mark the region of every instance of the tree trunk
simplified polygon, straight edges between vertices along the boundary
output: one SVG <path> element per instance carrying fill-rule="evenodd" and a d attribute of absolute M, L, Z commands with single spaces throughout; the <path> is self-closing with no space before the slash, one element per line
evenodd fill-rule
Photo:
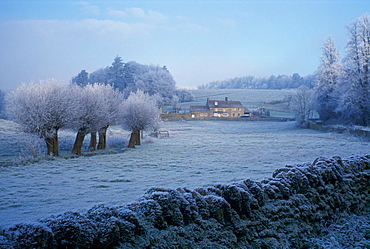
<path fill-rule="evenodd" d="M 128 148 L 135 148 L 136 143 L 137 145 L 137 140 L 140 139 L 140 133 L 136 131 L 134 132 L 132 132 L 130 138 Z"/>
<path fill-rule="evenodd" d="M 85 136 L 85 133 L 79 131 L 76 136 L 76 138 L 73 149 L 72 148 L 72 152 L 73 154 L 82 155 L 81 150 Z"/>
<path fill-rule="evenodd" d="M 53 144 L 53 153 L 55 156 L 59 156 L 59 146 L 58 141 L 59 143 L 58 138 L 58 136 L 57 133 L 53 139 L 54 143 Z"/>
<path fill-rule="evenodd" d="M 135 144 L 137 145 L 141 145 L 141 131 L 136 132 L 138 133 L 136 139 Z"/>
<path fill-rule="evenodd" d="M 47 147 L 47 152 L 48 156 L 59 156 L 58 139 L 57 133 L 54 137 L 49 138 L 45 138 L 45 140 Z"/>
<path fill-rule="evenodd" d="M 45 140 L 47 147 L 47 155 L 49 156 L 53 156 L 53 142 L 54 144 L 53 138 L 45 138 Z"/>
<path fill-rule="evenodd" d="M 108 125 L 104 127 L 99 130 L 99 137 L 98 150 L 101 150 L 106 149 L 106 133 L 109 126 L 110 125 Z"/>
<path fill-rule="evenodd" d="M 96 132 L 91 132 L 91 135 L 89 147 L 89 151 L 95 151 L 97 142 L 97 136 Z"/>

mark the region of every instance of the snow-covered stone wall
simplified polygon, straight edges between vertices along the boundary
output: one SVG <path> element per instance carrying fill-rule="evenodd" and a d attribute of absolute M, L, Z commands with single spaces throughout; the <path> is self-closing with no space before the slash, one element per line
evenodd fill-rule
<path fill-rule="evenodd" d="M 370 156 L 342 159 L 338 157 L 316 159 L 312 164 L 289 166 L 275 171 L 271 178 L 258 182 L 247 180 L 243 182 L 191 190 L 182 188 L 174 189 L 152 188 L 134 203 L 124 206 L 115 206 L 97 205 L 84 214 L 70 212 L 44 219 L 32 224 L 20 224 L 4 229 L 0 229 L 0 248 L 317 248 L 313 238 L 321 236 L 323 231 L 343 214 L 368 214 L 370 210 Z M 370 243 L 370 237 L 366 243 Z"/>

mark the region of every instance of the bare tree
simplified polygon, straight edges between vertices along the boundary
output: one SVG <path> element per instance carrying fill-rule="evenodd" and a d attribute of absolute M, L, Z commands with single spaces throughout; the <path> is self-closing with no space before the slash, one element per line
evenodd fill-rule
<path fill-rule="evenodd" d="M 122 116 L 123 128 L 131 132 L 128 148 L 135 148 L 135 145 L 140 145 L 140 132 L 144 130 L 147 131 L 153 130 L 157 128 L 159 124 L 159 109 L 156 105 L 156 101 L 147 94 L 140 90 L 134 93 L 131 93 L 125 102 L 123 103 L 121 113 Z"/>
<path fill-rule="evenodd" d="M 58 141 L 58 131 L 68 123 L 73 116 L 74 100 L 69 93 L 69 89 L 58 85 L 52 80 L 49 81 L 44 81 L 39 84 L 23 84 L 18 88 L 7 96 L 6 112 L 8 117 L 12 120 L 21 125 L 23 131 L 34 134 L 45 140 L 47 147 L 47 153 L 51 156 L 59 156 Z"/>
<path fill-rule="evenodd" d="M 292 95 L 291 103 L 291 107 L 294 112 L 296 120 L 297 126 L 301 126 L 304 127 L 307 123 L 308 119 L 311 117 L 312 113 L 313 110 L 312 105 L 313 92 L 309 88 L 305 86 L 302 86 L 297 89 L 296 93 Z"/>

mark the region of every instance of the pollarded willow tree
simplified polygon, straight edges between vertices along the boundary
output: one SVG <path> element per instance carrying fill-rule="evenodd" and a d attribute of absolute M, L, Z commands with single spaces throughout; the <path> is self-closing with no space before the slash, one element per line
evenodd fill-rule
<path fill-rule="evenodd" d="M 97 148 L 99 150 L 106 149 L 106 133 L 109 125 L 118 123 L 118 117 L 120 108 L 123 103 L 124 99 L 123 93 L 116 89 L 111 85 L 100 84 L 98 85 L 95 84 L 99 97 L 103 99 L 105 107 L 105 110 L 103 120 L 103 126 L 99 128 L 98 132 L 99 134 L 99 140 Z M 90 151 L 97 146 L 93 143 L 90 143 Z M 91 136 L 94 136 L 93 132 Z"/>
<path fill-rule="evenodd" d="M 70 87 L 73 92 L 73 95 L 76 101 L 76 107 L 78 107 L 73 120 L 69 125 L 68 123 L 68 128 L 77 131 L 77 133 L 74 145 L 72 151 L 73 154 L 81 154 L 81 150 L 85 136 L 92 132 L 97 132 L 98 129 L 103 126 L 103 119 L 102 119 L 105 108 L 104 103 L 95 90 L 94 86 L 88 85 L 84 87 L 80 87 L 75 85 L 71 85 Z"/>
<path fill-rule="evenodd" d="M 122 125 L 125 130 L 131 131 L 130 141 L 128 147 L 131 148 L 135 148 L 135 145 L 140 145 L 140 131 L 149 131 L 157 129 L 159 125 L 160 121 L 159 117 L 160 111 L 156 104 L 156 101 L 150 96 L 142 91 L 138 90 L 138 91 L 134 93 L 132 92 L 129 96 L 124 102 L 121 109 Z"/>
<path fill-rule="evenodd" d="M 92 85 L 90 84 L 83 87 L 72 85 L 70 87 L 76 100 L 76 105 L 77 109 L 74 115 L 74 119 L 69 125 L 69 127 L 77 131 L 76 139 L 72 151 L 75 154 L 81 154 L 82 145 L 85 137 L 87 134 L 91 133 L 92 135 L 90 143 L 90 150 L 94 150 L 96 146 L 96 134 L 99 130 L 101 141 L 99 141 L 100 149 L 104 149 L 106 138 L 105 139 L 106 130 L 110 123 L 116 123 L 119 107 L 123 101 L 123 95 L 114 89 L 112 86 L 97 83 Z"/>
<path fill-rule="evenodd" d="M 321 120 L 326 121 L 336 119 L 336 109 L 338 105 L 339 100 L 339 96 L 336 96 L 337 90 L 338 85 L 343 76 L 343 65 L 341 61 L 339 52 L 334 43 L 333 39 L 330 37 L 328 37 L 325 42 L 322 48 L 323 53 L 321 57 L 321 64 L 318 70 L 316 77 L 316 83 L 314 97 L 314 108 L 318 113 Z"/>
<path fill-rule="evenodd" d="M 47 147 L 47 154 L 50 156 L 59 156 L 58 139 L 58 130 L 70 122 L 75 110 L 74 99 L 70 93 L 70 89 L 56 84 L 53 80 L 49 81 L 43 81 L 38 84 L 23 84 L 18 88 L 7 96 L 6 107 L 7 116 L 21 126 L 24 132 L 34 134 L 45 140 Z"/>

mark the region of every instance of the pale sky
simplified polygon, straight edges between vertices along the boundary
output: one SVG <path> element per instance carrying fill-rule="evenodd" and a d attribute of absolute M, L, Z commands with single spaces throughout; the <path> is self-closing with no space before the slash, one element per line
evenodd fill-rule
<path fill-rule="evenodd" d="M 370 11 L 370 0 L 263 0 L 259 1 L 241 0 L 191 0 L 183 1 L 177 0 L 95 1 L 45 0 L 1 0 L 0 5 L 0 89 L 6 90 L 15 88 L 23 82 L 27 83 L 54 78 L 61 84 L 66 84 L 83 69 L 90 73 L 102 67 L 110 66 L 116 56 L 121 56 L 124 62 L 133 61 L 143 64 L 166 65 L 179 86 L 194 87 L 214 81 L 250 75 L 257 76 L 298 73 L 303 76 L 313 73 L 318 67 L 322 44 L 330 34 L 343 55 L 348 37 L 346 28 L 353 20 Z"/>

